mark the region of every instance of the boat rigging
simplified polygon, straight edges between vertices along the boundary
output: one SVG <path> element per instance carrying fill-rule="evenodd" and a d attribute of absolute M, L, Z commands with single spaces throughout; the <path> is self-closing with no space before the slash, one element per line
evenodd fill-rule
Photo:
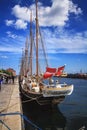
<path fill-rule="evenodd" d="M 40 68 L 39 57 L 39 46 L 38 41 L 39 43 L 38 36 L 38 35 L 41 36 L 41 32 L 39 28 L 38 13 L 38 0 L 36 0 L 36 39 L 35 37 L 36 41 L 35 47 L 36 51 L 36 58 L 33 55 L 34 45 L 32 27 L 32 13 L 31 11 L 30 18 L 30 52 L 29 49 L 29 44 L 28 39 L 26 39 L 25 48 L 25 52 L 23 52 L 22 57 L 20 72 L 20 77 L 19 81 L 20 89 L 21 93 L 26 96 L 29 100 L 34 101 L 41 105 L 53 104 L 57 104 L 61 102 L 65 97 L 65 96 L 70 95 L 73 91 L 74 86 L 72 85 L 74 84 L 70 85 L 64 84 L 66 83 L 61 84 L 58 82 L 58 78 L 54 83 L 54 80 L 55 76 L 60 77 L 61 77 L 62 74 L 65 67 L 65 65 L 61 66 L 57 68 L 53 68 L 48 66 L 45 50 L 43 42 L 42 37 L 41 37 L 43 52 L 46 60 L 46 71 L 44 73 L 40 72 L 39 73 Z M 36 72 L 34 73 L 35 62 L 33 62 L 33 58 L 35 58 L 36 60 Z"/>

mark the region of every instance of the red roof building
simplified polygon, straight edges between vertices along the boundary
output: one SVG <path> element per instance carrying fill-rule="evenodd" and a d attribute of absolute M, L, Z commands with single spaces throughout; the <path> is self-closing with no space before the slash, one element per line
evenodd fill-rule
<path fill-rule="evenodd" d="M 8 68 L 7 71 L 11 73 L 12 73 L 13 76 L 16 76 L 16 71 L 14 69 L 10 68 Z"/>

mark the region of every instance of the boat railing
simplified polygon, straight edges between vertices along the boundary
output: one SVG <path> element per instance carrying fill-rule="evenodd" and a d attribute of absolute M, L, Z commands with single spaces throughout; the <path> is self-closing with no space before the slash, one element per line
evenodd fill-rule
<path fill-rule="evenodd" d="M 10 116 L 17 115 L 21 116 L 21 118 L 25 120 L 27 123 L 35 128 L 35 130 L 43 130 L 35 124 L 24 115 L 18 112 L 13 112 L 15 113 L 0 113 L 0 115 L 1 117 L 6 116 Z M 9 130 L 11 130 L 9 126 L 2 120 L 0 120 L 0 124 L 1 122 L 4 126 L 6 128 Z"/>
<path fill-rule="evenodd" d="M 45 86 L 45 88 L 50 87 L 56 87 L 56 84 L 48 84 L 42 83 L 43 86 Z M 65 83 L 61 84 L 60 83 L 58 84 L 62 87 L 64 87 L 68 85 Z"/>

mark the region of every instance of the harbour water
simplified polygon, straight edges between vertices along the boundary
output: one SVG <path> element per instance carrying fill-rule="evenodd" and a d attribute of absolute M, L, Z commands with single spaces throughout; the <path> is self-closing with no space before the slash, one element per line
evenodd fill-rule
<path fill-rule="evenodd" d="M 56 106 L 50 107 L 46 107 L 33 105 L 30 103 L 23 103 L 23 109 L 24 113 L 29 119 L 43 130 L 80 130 L 83 126 L 84 130 L 87 130 L 87 80 L 81 79 L 61 78 L 61 82 L 64 82 L 68 84 L 74 84 L 74 90 L 72 94 L 72 95 L 65 97 L 65 98 L 63 102 Z M 25 126 L 26 130 L 34 130 L 36 129 L 26 123 Z"/>

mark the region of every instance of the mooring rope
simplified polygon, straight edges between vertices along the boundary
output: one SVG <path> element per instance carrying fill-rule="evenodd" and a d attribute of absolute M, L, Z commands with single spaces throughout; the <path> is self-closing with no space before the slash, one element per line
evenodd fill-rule
<path fill-rule="evenodd" d="M 29 102 L 35 100 L 37 101 L 40 97 L 42 97 L 42 95 L 40 96 L 38 96 L 34 98 L 30 96 L 29 96 L 23 92 L 23 89 L 22 91 L 21 89 L 22 93 L 23 94 L 27 97 L 31 99 L 24 101 L 21 102 L 24 103 Z"/>

